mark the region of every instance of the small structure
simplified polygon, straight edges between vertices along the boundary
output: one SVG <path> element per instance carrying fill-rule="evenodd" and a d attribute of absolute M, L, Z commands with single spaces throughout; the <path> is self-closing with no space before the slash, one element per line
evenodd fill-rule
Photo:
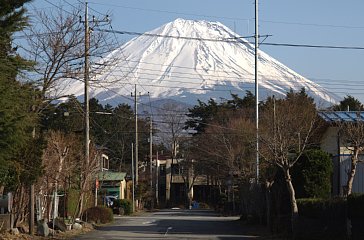
<path fill-rule="evenodd" d="M 100 186 L 100 192 L 105 193 L 105 196 L 115 196 L 119 199 L 124 199 L 126 196 L 126 182 L 125 178 L 127 174 L 123 172 L 103 171 L 98 173 L 98 181 Z"/>
<path fill-rule="evenodd" d="M 326 122 L 326 129 L 321 139 L 320 144 L 321 149 L 332 155 L 333 169 L 334 169 L 332 183 L 333 188 L 332 191 L 333 195 L 343 195 L 343 191 L 346 186 L 348 178 L 348 172 L 351 168 L 351 156 L 352 152 L 351 149 L 344 145 L 341 138 L 339 126 L 338 127 L 337 123 L 355 122 L 360 121 L 364 121 L 364 112 L 350 111 L 322 111 L 317 114 Z M 364 164 L 358 164 L 353 184 L 353 193 L 364 193 Z M 359 158 L 364 160 L 364 155 L 360 155 Z"/>

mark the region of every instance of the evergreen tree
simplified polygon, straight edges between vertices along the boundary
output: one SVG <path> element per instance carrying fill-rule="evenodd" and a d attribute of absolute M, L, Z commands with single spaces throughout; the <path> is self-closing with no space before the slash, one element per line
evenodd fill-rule
<path fill-rule="evenodd" d="M 8 170 L 15 169 L 20 173 L 28 168 L 19 162 L 22 162 L 17 156 L 24 151 L 32 140 L 32 130 L 35 125 L 36 117 L 31 111 L 31 108 L 36 91 L 31 85 L 19 83 L 16 79 L 20 71 L 28 68 L 30 63 L 18 55 L 12 45 L 12 40 L 14 33 L 26 27 L 27 19 L 24 15 L 25 11 L 22 7 L 24 3 L 29 2 L 29 0 L 0 0 L 0 150 L 0 185 L 7 185 L 14 180 L 9 179 L 14 175 Z"/>
<path fill-rule="evenodd" d="M 331 159 L 329 155 L 321 150 L 315 149 L 310 149 L 312 150 L 305 151 L 297 163 L 294 167 L 292 173 L 293 182 L 296 187 L 297 198 L 326 198 L 330 197 L 331 191 L 331 187 L 332 165 Z"/>
<path fill-rule="evenodd" d="M 198 101 L 198 105 L 195 105 L 193 108 L 189 109 L 189 113 L 187 115 L 190 119 L 186 121 L 185 126 L 186 129 L 192 129 L 196 131 L 196 135 L 204 132 L 206 127 L 206 124 L 213 119 L 213 118 L 217 113 L 219 108 L 218 104 L 214 99 L 210 99 L 207 104 L 199 100 Z"/>
<path fill-rule="evenodd" d="M 357 99 L 352 96 L 348 95 L 339 103 L 340 104 L 334 106 L 333 109 L 335 111 L 363 111 L 364 109 L 363 104 Z"/>
<path fill-rule="evenodd" d="M 12 40 L 14 33 L 23 29 L 27 24 L 27 17 L 24 16 L 25 10 L 22 6 L 27 2 L 31 0 L 0 0 L 0 65 L 1 81 L 7 80 L 8 81 L 14 81 L 19 71 L 29 66 L 29 62 L 19 56 L 16 52 L 16 48 L 14 48 L 12 44 Z"/>
<path fill-rule="evenodd" d="M 255 96 L 251 91 L 247 90 L 246 92 L 246 96 L 244 98 L 240 98 L 237 94 L 231 94 L 232 100 L 228 100 L 227 103 L 232 109 L 245 109 L 254 108 L 255 106 Z"/>
<path fill-rule="evenodd" d="M 195 135 L 196 134 L 200 134 L 204 132 L 208 124 L 214 120 L 224 121 L 225 117 L 228 112 L 242 110 L 245 114 L 246 117 L 254 116 L 252 115 L 255 104 L 255 97 L 250 91 L 246 91 L 246 94 L 244 98 L 240 98 L 237 94 L 231 94 L 232 99 L 221 103 L 217 103 L 214 99 L 210 99 L 206 104 L 198 99 L 198 105 L 196 105 L 192 108 L 189 109 L 189 113 L 186 115 L 190 118 L 185 122 L 185 129 L 192 129 L 196 131 Z"/>

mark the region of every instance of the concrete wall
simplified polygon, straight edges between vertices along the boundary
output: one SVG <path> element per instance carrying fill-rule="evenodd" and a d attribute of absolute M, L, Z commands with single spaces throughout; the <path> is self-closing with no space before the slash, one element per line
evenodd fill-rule
<path fill-rule="evenodd" d="M 338 128 L 336 127 L 329 127 L 325 133 L 324 134 L 321 140 L 321 149 L 326 152 L 333 155 L 334 156 L 338 154 L 339 154 L 338 147 Z"/>

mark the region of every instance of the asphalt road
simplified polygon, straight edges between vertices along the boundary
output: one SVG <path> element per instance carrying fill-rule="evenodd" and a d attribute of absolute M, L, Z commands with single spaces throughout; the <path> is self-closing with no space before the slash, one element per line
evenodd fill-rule
<path fill-rule="evenodd" d="M 152 213 L 144 213 L 139 216 L 133 216 L 129 217 L 123 216 L 115 216 L 114 223 L 100 227 L 96 230 L 73 239 L 149 239 L 217 239 L 221 240 L 234 239 L 263 239 L 255 234 L 249 235 L 250 230 L 239 221 L 237 217 L 225 217 L 219 216 L 212 211 L 202 210 L 163 210 Z"/>

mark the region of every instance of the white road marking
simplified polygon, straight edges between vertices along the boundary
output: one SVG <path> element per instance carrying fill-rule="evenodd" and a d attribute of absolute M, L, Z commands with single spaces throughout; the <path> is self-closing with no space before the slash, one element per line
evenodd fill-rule
<path fill-rule="evenodd" d="M 142 223 L 143 225 L 148 224 L 152 224 L 156 221 L 154 220 L 150 221 L 147 221 Z"/>
<path fill-rule="evenodd" d="M 169 230 L 174 229 L 171 227 L 172 226 L 168 227 L 164 235 L 165 237 L 167 235 Z"/>

